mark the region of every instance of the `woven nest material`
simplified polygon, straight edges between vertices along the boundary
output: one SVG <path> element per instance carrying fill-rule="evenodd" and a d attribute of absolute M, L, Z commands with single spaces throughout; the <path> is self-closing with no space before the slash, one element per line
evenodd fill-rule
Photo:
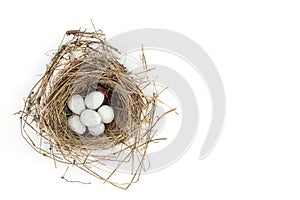
<path fill-rule="evenodd" d="M 117 60 L 117 50 L 109 45 L 105 39 L 105 35 L 100 31 L 91 32 L 79 30 L 67 31 L 62 42 L 49 63 L 44 74 L 30 92 L 26 100 L 24 109 L 21 113 L 21 127 L 23 138 L 38 152 L 54 160 L 55 163 L 59 162 L 75 166 L 96 177 L 126 190 L 131 184 L 139 179 L 141 171 L 145 169 L 145 162 L 149 144 L 160 139 L 154 139 L 155 125 L 166 113 L 158 118 L 154 118 L 159 92 L 147 96 L 143 92 L 143 88 L 155 83 L 140 76 L 130 71 Z M 115 115 L 114 121 L 106 126 L 105 133 L 97 137 L 87 134 L 79 135 L 69 128 L 67 122 L 72 113 L 66 104 L 71 95 L 78 94 L 84 97 L 90 92 L 96 90 L 101 91 L 105 96 L 105 103 L 113 108 Z M 131 170 L 130 178 L 124 182 L 114 179 L 119 167 L 124 163 L 135 162 Z M 140 158 L 134 161 L 133 154 Z M 118 150 L 108 151 L 116 146 Z M 100 153 L 106 151 L 105 155 Z M 147 73 L 146 69 L 143 73 Z"/>

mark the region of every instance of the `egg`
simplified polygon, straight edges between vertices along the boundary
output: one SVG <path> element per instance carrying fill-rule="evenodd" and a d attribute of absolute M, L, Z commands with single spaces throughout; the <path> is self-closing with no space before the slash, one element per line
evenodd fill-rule
<path fill-rule="evenodd" d="M 101 123 L 97 125 L 92 127 L 88 127 L 89 133 L 94 136 L 98 136 L 104 133 L 105 127 L 106 126 L 102 123 Z"/>
<path fill-rule="evenodd" d="M 73 116 L 69 117 L 68 122 L 68 126 L 75 132 L 81 135 L 82 134 L 84 134 L 86 130 L 86 128 L 81 122 L 79 116 L 75 115 L 71 115 Z"/>
<path fill-rule="evenodd" d="M 104 100 L 104 96 L 103 93 L 102 93 L 98 91 L 94 91 L 90 93 L 86 96 L 85 101 L 85 105 L 90 109 L 96 109 L 100 107 Z"/>
<path fill-rule="evenodd" d="M 76 94 L 74 95 L 72 95 L 69 99 L 67 103 L 68 106 L 70 110 L 74 113 L 79 115 L 85 108 L 84 100 L 83 99 L 80 95 Z"/>
<path fill-rule="evenodd" d="M 90 127 L 96 126 L 96 125 L 100 124 L 101 120 L 101 116 L 96 111 L 89 109 L 85 109 L 87 110 L 82 111 L 80 115 L 80 120 L 83 125 Z"/>
<path fill-rule="evenodd" d="M 107 124 L 112 122 L 114 118 L 114 113 L 113 109 L 109 106 L 108 105 L 105 105 L 101 106 L 98 110 L 98 112 L 101 117 L 103 123 Z"/>

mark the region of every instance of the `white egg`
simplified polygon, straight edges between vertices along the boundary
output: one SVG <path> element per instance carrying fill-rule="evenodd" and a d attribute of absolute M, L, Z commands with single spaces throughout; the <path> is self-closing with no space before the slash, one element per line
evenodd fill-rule
<path fill-rule="evenodd" d="M 68 106 L 72 112 L 79 115 L 85 108 L 84 100 L 83 99 L 80 95 L 76 94 L 74 95 L 72 95 L 69 99 L 67 103 Z"/>
<path fill-rule="evenodd" d="M 82 111 L 80 115 L 80 119 L 82 124 L 89 127 L 92 127 L 97 125 L 100 124 L 101 120 L 101 116 L 95 111 L 93 110 L 87 109 L 83 111 Z"/>
<path fill-rule="evenodd" d="M 102 123 L 101 123 L 97 125 L 92 127 L 88 127 L 88 129 L 91 135 L 92 134 L 94 136 L 98 136 L 104 133 L 105 127 L 106 126 Z"/>
<path fill-rule="evenodd" d="M 100 115 L 103 123 L 107 124 L 112 122 L 114 118 L 114 113 L 113 109 L 109 106 L 108 105 L 105 105 L 101 106 L 98 110 L 98 112 Z"/>
<path fill-rule="evenodd" d="M 79 116 L 75 115 L 74 115 L 70 117 L 69 116 L 68 122 L 68 126 L 75 132 L 79 134 L 84 134 L 86 130 L 86 128 L 81 122 Z"/>
<path fill-rule="evenodd" d="M 85 105 L 90 109 L 96 109 L 100 107 L 104 100 L 104 96 L 101 92 L 97 91 L 94 91 L 90 93 L 86 96 L 85 101 Z"/>

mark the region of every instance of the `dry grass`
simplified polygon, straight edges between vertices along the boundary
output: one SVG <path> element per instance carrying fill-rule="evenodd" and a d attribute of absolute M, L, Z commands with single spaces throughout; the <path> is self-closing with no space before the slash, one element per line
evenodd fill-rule
<path fill-rule="evenodd" d="M 31 146 L 39 153 L 52 159 L 56 166 L 57 162 L 75 166 L 100 179 L 121 188 L 126 189 L 134 182 L 138 181 L 142 171 L 146 169 L 147 151 L 149 144 L 160 139 L 152 139 L 155 134 L 154 126 L 166 113 L 158 118 L 154 118 L 157 101 L 160 92 L 156 92 L 151 96 L 146 96 L 141 90 L 153 82 L 131 72 L 119 62 L 115 55 L 119 53 L 105 41 L 105 35 L 100 31 L 72 30 L 67 31 L 62 41 L 46 69 L 45 73 L 32 89 L 26 100 L 24 108 L 21 114 L 21 127 L 22 135 Z M 115 118 L 113 122 L 106 126 L 105 134 L 95 137 L 87 134 L 80 136 L 71 130 L 67 124 L 67 120 L 71 113 L 66 104 L 70 96 L 75 93 L 84 96 L 92 90 L 98 90 L 105 93 L 105 103 L 111 105 L 115 113 Z M 117 179 L 118 169 L 125 163 L 132 163 L 130 178 L 124 182 Z M 109 152 L 104 155 L 100 153 L 105 150 Z M 114 151 L 108 151 L 114 147 L 118 148 Z M 143 73 L 147 73 L 146 67 Z M 106 167 L 110 165 L 115 167 Z"/>

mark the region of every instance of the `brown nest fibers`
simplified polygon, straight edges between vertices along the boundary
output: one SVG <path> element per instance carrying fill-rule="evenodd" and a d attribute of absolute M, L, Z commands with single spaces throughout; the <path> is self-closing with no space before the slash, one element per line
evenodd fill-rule
<path fill-rule="evenodd" d="M 99 30 L 89 32 L 85 30 L 73 30 L 67 31 L 61 43 L 55 52 L 50 62 L 46 67 L 46 71 L 30 92 L 26 99 L 24 108 L 20 115 L 22 135 L 29 144 L 39 153 L 54 160 L 55 166 L 58 162 L 64 163 L 68 166 L 75 166 L 97 178 L 121 188 L 126 189 L 134 182 L 138 181 L 142 171 L 146 169 L 147 151 L 149 144 L 158 140 L 154 138 L 155 132 L 154 128 L 156 124 L 167 112 L 157 118 L 154 115 L 159 95 L 162 91 L 158 91 L 149 96 L 143 94 L 143 88 L 155 83 L 140 76 L 141 73 L 133 73 L 118 61 L 117 55 L 118 51 L 107 43 L 104 34 Z M 80 135 L 70 129 L 67 122 L 72 113 L 66 104 L 71 95 L 78 94 L 84 97 L 90 92 L 100 90 L 105 96 L 105 104 L 112 106 L 115 116 L 113 122 L 106 125 L 104 134 L 97 136 L 86 134 Z M 125 180 L 118 179 L 118 169 L 125 163 L 130 163 L 129 178 Z M 142 59 L 145 69 L 142 73 L 147 73 L 146 61 Z M 134 160 L 137 156 L 138 160 Z"/>

